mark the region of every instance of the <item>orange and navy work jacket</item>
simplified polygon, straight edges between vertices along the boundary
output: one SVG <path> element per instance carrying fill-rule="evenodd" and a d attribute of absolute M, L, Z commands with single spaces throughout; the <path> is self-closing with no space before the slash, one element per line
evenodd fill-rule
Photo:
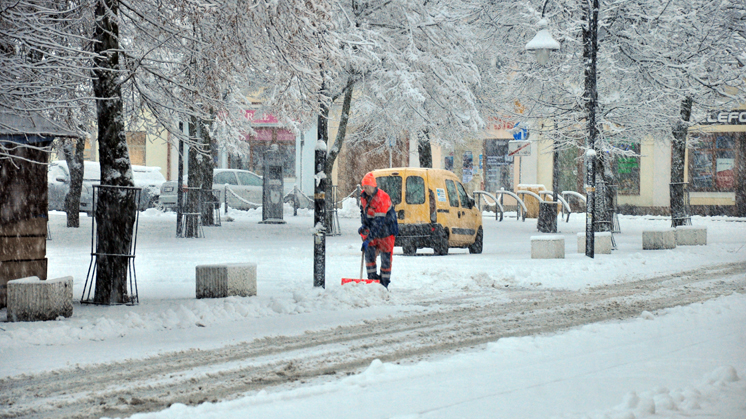
<path fill-rule="evenodd" d="M 376 239 L 388 237 L 396 234 L 387 219 L 387 213 L 392 210 L 392 204 L 389 195 L 383 190 L 376 188 L 371 198 L 364 190 L 361 194 L 361 221 L 362 225 L 368 228 L 370 232 L 368 239 Z"/>

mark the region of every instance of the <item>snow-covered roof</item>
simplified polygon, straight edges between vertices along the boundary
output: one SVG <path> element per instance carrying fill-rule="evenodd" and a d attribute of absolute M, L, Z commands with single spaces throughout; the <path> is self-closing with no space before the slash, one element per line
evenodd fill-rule
<path fill-rule="evenodd" d="M 37 142 L 50 141 L 56 137 L 79 137 L 80 135 L 47 119 L 40 115 L 31 113 L 19 114 L 4 112 L 0 112 L 0 137 L 4 140 L 20 143 L 33 143 Z"/>

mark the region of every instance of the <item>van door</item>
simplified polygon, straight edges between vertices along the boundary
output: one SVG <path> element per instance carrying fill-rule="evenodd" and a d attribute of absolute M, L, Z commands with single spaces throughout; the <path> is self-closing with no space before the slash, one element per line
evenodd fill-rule
<path fill-rule="evenodd" d="M 462 230 L 459 233 L 460 238 L 462 238 L 466 244 L 471 244 L 477 231 L 478 225 L 478 219 L 481 215 L 471 199 L 466 192 L 462 184 L 457 182 L 456 184 L 458 191 L 461 205 L 460 218 L 460 226 Z"/>
<path fill-rule="evenodd" d="M 446 179 L 445 182 L 447 195 L 448 197 L 449 211 L 445 214 L 447 221 L 444 225 L 449 227 L 450 232 L 449 241 L 450 245 L 458 245 L 464 242 L 462 235 L 461 209 L 459 196 L 455 181 L 451 179 Z"/>
<path fill-rule="evenodd" d="M 405 179 L 405 192 L 403 208 L 405 212 L 398 214 L 399 218 L 405 220 L 406 223 L 415 224 L 430 224 L 430 207 L 427 193 L 425 179 L 418 174 L 411 173 L 407 175 Z"/>

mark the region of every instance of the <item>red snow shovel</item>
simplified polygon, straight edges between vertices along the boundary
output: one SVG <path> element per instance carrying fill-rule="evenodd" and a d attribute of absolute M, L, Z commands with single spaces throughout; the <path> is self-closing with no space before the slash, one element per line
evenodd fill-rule
<path fill-rule="evenodd" d="M 379 280 L 371 279 L 362 279 L 363 272 L 364 256 L 364 252 L 362 252 L 361 257 L 360 275 L 359 276 L 360 278 L 353 279 L 351 278 L 342 278 L 341 281 L 341 285 L 342 285 L 353 282 L 356 283 L 364 283 L 368 284 L 373 283 L 380 283 L 380 281 Z"/>

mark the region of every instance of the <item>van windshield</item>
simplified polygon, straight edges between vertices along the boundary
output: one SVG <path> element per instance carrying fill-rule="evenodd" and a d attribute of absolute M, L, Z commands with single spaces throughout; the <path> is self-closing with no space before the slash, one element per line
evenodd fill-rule
<path fill-rule="evenodd" d="M 401 203 L 402 191 L 402 178 L 399 176 L 384 176 L 376 178 L 377 186 L 381 189 L 385 191 L 390 197 L 393 207 Z"/>

